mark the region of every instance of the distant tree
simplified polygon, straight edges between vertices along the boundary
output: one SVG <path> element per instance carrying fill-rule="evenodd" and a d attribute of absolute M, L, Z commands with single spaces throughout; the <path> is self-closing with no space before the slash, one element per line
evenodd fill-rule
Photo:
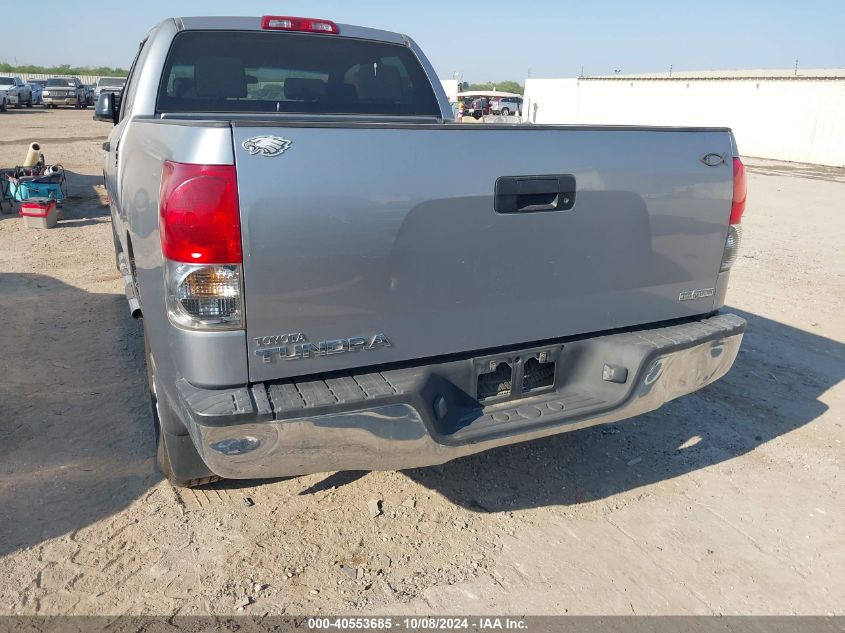
<path fill-rule="evenodd" d="M 34 74 L 65 75 L 86 75 L 109 76 L 128 76 L 128 71 L 121 68 L 115 68 L 104 66 L 95 67 L 85 66 L 74 67 L 66 64 L 57 66 L 21 65 L 14 65 L 4 62 L 0 62 L 0 72 L 12 74 L 21 74 L 25 75 Z"/>
<path fill-rule="evenodd" d="M 502 91 L 506 92 L 510 92 L 518 94 L 523 94 L 524 90 L 523 86 L 516 81 L 506 80 L 496 84 L 496 89 Z"/>
<path fill-rule="evenodd" d="M 495 90 L 505 92 L 509 92 L 519 94 L 523 94 L 524 88 L 518 82 L 509 80 L 498 82 L 494 82 L 470 84 L 467 90 L 472 91 L 472 90 L 487 91 Z"/>

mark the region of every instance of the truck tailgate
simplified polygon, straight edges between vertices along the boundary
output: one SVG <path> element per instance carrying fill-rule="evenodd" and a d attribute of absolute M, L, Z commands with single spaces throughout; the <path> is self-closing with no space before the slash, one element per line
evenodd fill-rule
<path fill-rule="evenodd" d="M 680 302 L 681 292 L 714 288 L 725 243 L 732 198 L 731 136 L 727 129 L 659 129 L 526 126 L 399 125 L 308 123 L 278 125 L 234 122 L 233 129 L 242 222 L 245 297 L 250 379 L 260 381 L 525 343 L 707 313 L 713 309 L 713 295 Z M 548 182 L 561 183 L 556 210 L 549 210 Z M 728 158 L 724 163 L 709 167 L 700 159 L 711 152 Z M 267 135 L 290 142 L 283 152 L 276 151 L 285 142 L 249 141 Z M 513 191 L 525 193 L 514 205 Z M 566 191 L 574 180 L 574 199 Z M 552 177 L 526 181 L 529 176 Z"/>

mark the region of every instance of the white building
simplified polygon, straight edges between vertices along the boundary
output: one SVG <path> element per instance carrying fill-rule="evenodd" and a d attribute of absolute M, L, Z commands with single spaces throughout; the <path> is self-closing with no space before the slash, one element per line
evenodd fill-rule
<path fill-rule="evenodd" d="M 585 77 L 566 79 L 527 79 L 522 117 L 534 123 L 699 126 L 725 126 L 733 129 L 742 155 L 845 167 L 845 69 L 823 69 L 819 70 L 782 70 L 712 71 Z"/>
<path fill-rule="evenodd" d="M 440 79 L 443 88 L 450 102 L 454 102 L 457 101 L 457 96 L 459 89 L 459 84 L 458 80 L 454 79 Z"/>

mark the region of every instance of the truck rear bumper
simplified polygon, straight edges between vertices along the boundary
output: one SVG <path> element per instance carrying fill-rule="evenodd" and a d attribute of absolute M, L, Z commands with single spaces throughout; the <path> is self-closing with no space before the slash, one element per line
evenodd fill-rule
<path fill-rule="evenodd" d="M 227 478 L 260 478 L 343 470 L 395 470 L 437 464 L 491 448 L 632 417 L 655 409 L 665 402 L 694 391 L 720 378 L 732 367 L 747 323 L 736 315 L 722 314 L 707 318 L 664 326 L 562 340 L 534 347 L 402 367 L 365 374 L 346 373 L 340 375 L 257 384 L 226 390 L 199 389 L 182 380 L 177 384 L 180 413 L 203 460 L 214 473 Z M 503 371 L 499 391 L 479 403 L 486 369 Z M 529 375 L 538 366 L 548 369 L 544 374 Z M 506 390 L 508 373 L 499 366 L 510 367 L 510 390 Z"/>

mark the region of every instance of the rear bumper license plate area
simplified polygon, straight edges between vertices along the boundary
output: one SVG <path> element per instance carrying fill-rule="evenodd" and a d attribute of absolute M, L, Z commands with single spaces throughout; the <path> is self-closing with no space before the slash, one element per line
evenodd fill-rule
<path fill-rule="evenodd" d="M 724 314 L 672 325 L 570 339 L 537 347 L 372 371 L 255 384 L 237 389 L 204 390 L 180 380 L 177 405 L 201 456 L 214 473 L 229 478 L 273 477 L 339 470 L 393 470 L 436 464 L 486 449 L 597 424 L 616 421 L 652 410 L 668 401 L 701 388 L 726 374 L 736 358 L 746 323 L 736 315 Z"/>

